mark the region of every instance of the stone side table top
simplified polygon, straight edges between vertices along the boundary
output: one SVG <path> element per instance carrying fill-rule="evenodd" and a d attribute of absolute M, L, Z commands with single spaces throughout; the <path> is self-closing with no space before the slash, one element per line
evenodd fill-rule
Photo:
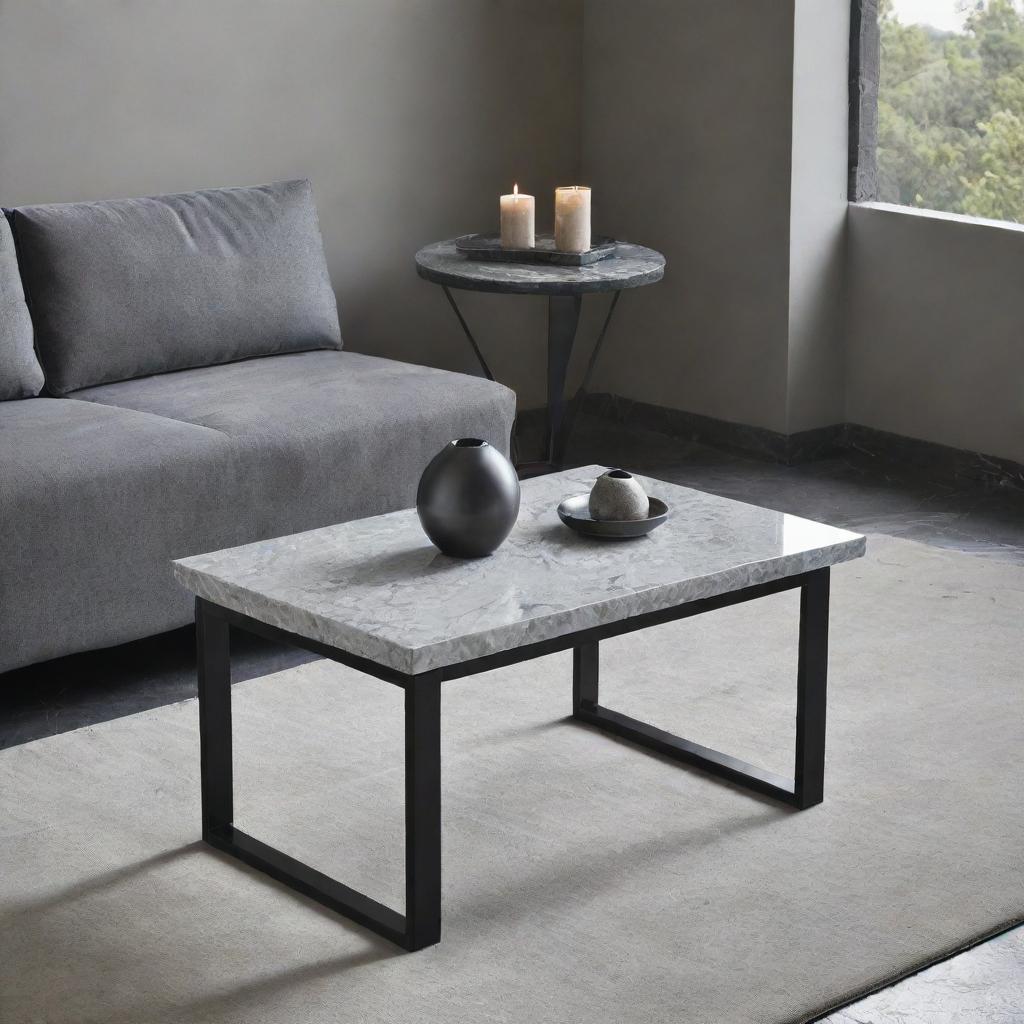
<path fill-rule="evenodd" d="M 454 239 L 432 244 L 420 249 L 415 256 L 418 274 L 428 281 L 458 289 L 517 294 L 580 295 L 587 293 L 616 291 L 655 283 L 664 276 L 665 257 L 654 249 L 618 241 L 616 254 L 584 268 L 540 264 L 492 262 L 470 259 L 458 251 Z"/>
<path fill-rule="evenodd" d="M 174 561 L 175 578 L 200 597 L 269 624 L 406 673 L 417 673 L 800 573 L 859 557 L 866 550 L 863 536 L 815 522 L 649 478 L 638 477 L 648 493 L 669 503 L 669 521 L 646 537 L 625 541 L 604 541 L 576 535 L 561 524 L 555 508 L 564 497 L 585 492 L 606 467 L 591 466 L 524 481 L 519 520 L 505 544 L 487 559 L 461 560 L 441 555 L 423 535 L 415 510 L 410 509 Z"/>

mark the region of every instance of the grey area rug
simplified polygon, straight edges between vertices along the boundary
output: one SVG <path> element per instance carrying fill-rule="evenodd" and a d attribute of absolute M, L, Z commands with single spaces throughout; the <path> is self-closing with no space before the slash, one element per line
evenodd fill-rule
<path fill-rule="evenodd" d="M 834 570 L 829 751 L 825 805 L 803 813 L 784 810 L 568 721 L 571 659 L 565 654 L 446 685 L 444 693 L 444 932 L 442 945 L 408 955 L 198 844 L 197 708 L 188 702 L 7 750 L 0 755 L 0 1017 L 4 1024 L 203 1022 L 302 1024 L 306 1022 L 713 1024 L 801 1021 L 1021 918 L 1024 910 L 1024 801 L 1021 790 L 1024 737 L 1024 569 L 884 538 L 872 538 L 867 559 Z M 402 746 L 400 690 L 323 662 L 236 686 L 236 802 L 242 827 L 398 907 L 402 889 Z M 797 599 L 782 595 L 603 644 L 603 699 L 611 706 L 777 769 L 787 769 L 792 739 Z"/>

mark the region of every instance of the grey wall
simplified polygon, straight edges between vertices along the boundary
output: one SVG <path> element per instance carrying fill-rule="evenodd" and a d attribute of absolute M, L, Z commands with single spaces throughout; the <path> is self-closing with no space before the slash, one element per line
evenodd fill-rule
<path fill-rule="evenodd" d="M 594 187 L 596 229 L 651 244 L 666 252 L 669 264 L 665 282 L 624 299 L 595 387 L 651 403 L 791 433 L 845 420 L 934 442 L 1024 461 L 1024 291 L 1020 288 L 1024 229 L 875 207 L 846 207 L 848 0 L 733 0 L 717 4 L 694 0 L 588 0 L 584 14 L 584 102 L 583 175 Z"/>
<path fill-rule="evenodd" d="M 624 296 L 593 386 L 632 398 L 789 433 L 844 418 L 906 435 L 1024 460 L 1023 231 L 868 207 L 851 208 L 845 254 L 843 188 L 846 0 L 364 0 L 0 0 L 0 203 L 6 205 L 142 194 L 304 175 L 313 179 L 347 344 L 359 350 L 460 369 L 474 366 L 441 292 L 416 278 L 411 255 L 425 242 L 494 224 L 498 196 L 514 179 L 538 196 L 539 227 L 549 226 L 553 186 L 582 180 L 595 188 L 595 230 L 657 246 L 670 260 L 665 282 Z M 465 311 L 500 376 L 514 385 L 525 408 L 543 403 L 545 307 L 542 299 L 465 295 Z M 846 354 L 838 302 L 847 283 Z M 600 300 L 591 302 L 584 327 L 596 331 Z"/>
<path fill-rule="evenodd" d="M 786 433 L 795 433 L 844 421 L 844 289 L 848 172 L 848 63 L 851 7 L 848 0 L 796 0 L 794 18 L 792 161 L 789 250 L 789 304 Z"/>
<path fill-rule="evenodd" d="M 1024 227 L 988 223 L 871 204 L 849 207 L 849 245 L 847 367 L 847 415 L 850 421 L 892 432 L 1024 462 Z"/>
<path fill-rule="evenodd" d="M 840 422 L 844 414 L 843 306 L 847 157 L 847 71 L 850 8 L 848 0 L 736 0 L 712 5 L 698 0 L 589 0 L 584 13 L 584 175 L 594 187 L 599 229 L 653 244 L 667 253 L 669 266 L 664 284 L 629 299 L 596 385 L 642 401 L 790 433 Z"/>
<path fill-rule="evenodd" d="M 135 195 L 308 175 L 313 181 L 346 341 L 351 348 L 457 369 L 474 365 L 441 292 L 416 278 L 411 257 L 427 241 L 491 227 L 497 220 L 497 197 L 518 178 L 521 188 L 537 192 L 541 218 L 551 216 L 543 202 L 555 186 L 578 177 L 582 0 L 5 0 L 0 8 L 0 205 Z M 517 387 L 524 405 L 539 405 L 543 397 L 545 309 L 541 299 L 473 296 L 466 309 L 499 373 Z"/>
<path fill-rule="evenodd" d="M 733 0 L 727 3 L 685 0 L 587 0 L 584 16 L 584 102 L 583 175 L 594 189 L 594 230 L 652 245 L 667 254 L 668 269 L 663 283 L 623 296 L 594 387 L 664 406 L 783 431 L 786 427 L 789 216 L 793 55 L 793 0 Z"/>

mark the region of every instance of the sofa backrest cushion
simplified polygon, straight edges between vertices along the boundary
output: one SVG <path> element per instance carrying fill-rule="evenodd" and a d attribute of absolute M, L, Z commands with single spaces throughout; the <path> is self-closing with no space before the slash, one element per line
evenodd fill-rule
<path fill-rule="evenodd" d="M 309 181 L 304 180 L 134 199 L 18 207 L 13 212 L 14 234 L 48 391 L 59 396 L 89 386 L 180 369 L 224 363 L 252 357 L 341 346 L 338 318 Z"/>
<path fill-rule="evenodd" d="M 0 401 L 37 396 L 43 387 L 43 373 L 34 352 L 32 324 L 24 293 L 10 227 L 5 216 L 0 212 Z"/>

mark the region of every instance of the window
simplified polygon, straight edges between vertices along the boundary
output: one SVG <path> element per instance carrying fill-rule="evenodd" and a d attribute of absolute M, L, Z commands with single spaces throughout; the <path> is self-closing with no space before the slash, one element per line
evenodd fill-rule
<path fill-rule="evenodd" d="M 876 172 L 872 183 L 874 196 L 858 196 L 886 202 L 1024 223 L 1024 0 L 878 0 L 878 84 Z M 868 53 L 862 55 L 865 69 L 871 65 Z M 873 32 L 862 37 L 874 45 Z M 866 144 L 863 133 L 860 142 L 862 155 Z"/>

